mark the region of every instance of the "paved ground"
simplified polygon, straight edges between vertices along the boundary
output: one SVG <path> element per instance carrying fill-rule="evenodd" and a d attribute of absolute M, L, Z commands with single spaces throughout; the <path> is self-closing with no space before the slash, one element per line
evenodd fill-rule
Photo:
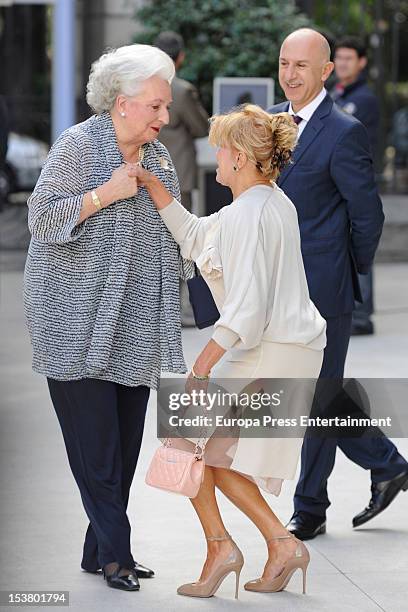
<path fill-rule="evenodd" d="M 328 533 L 310 542 L 311 559 L 306 596 L 301 595 L 301 574 L 295 575 L 285 592 L 274 594 L 250 594 L 241 589 L 238 603 L 233 598 L 233 577 L 229 577 L 212 600 L 195 600 L 175 595 L 176 586 L 199 576 L 205 548 L 190 502 L 151 489 L 143 484 L 145 470 L 155 447 L 155 406 L 151 401 L 141 458 L 132 491 L 129 513 L 133 527 L 132 541 L 135 558 L 154 568 L 158 577 L 143 583 L 139 593 L 125 593 L 106 588 L 100 576 L 87 574 L 79 570 L 82 541 L 87 522 L 67 462 L 60 431 L 42 378 L 32 373 L 30 366 L 31 352 L 24 325 L 21 301 L 22 273 L 10 271 L 2 274 L 0 284 L 1 307 L 0 486 L 0 589 L 61 589 L 70 591 L 70 607 L 76 612 L 93 612 L 139 610 L 146 612 L 194 610 L 239 610 L 320 611 L 399 612 L 407 609 L 408 586 L 408 494 L 401 494 L 385 512 L 359 530 L 352 531 L 350 518 L 364 507 L 369 498 L 369 474 L 350 462 L 339 452 L 329 491 L 332 503 L 328 513 Z M 408 264 L 383 264 L 376 267 L 377 295 L 376 336 L 352 339 L 346 374 L 362 377 L 406 377 L 408 361 Z M 265 559 L 264 545 L 255 528 L 224 499 L 219 498 L 226 524 L 243 551 L 246 562 L 242 575 L 242 582 L 260 575 Z M 280 497 L 269 497 L 270 502 L 283 521 L 291 515 L 294 482 L 286 482 Z M 208 331 L 185 330 L 184 335 L 185 353 L 189 363 L 208 337 Z M 402 453 L 408 456 L 408 439 L 396 441 Z"/>

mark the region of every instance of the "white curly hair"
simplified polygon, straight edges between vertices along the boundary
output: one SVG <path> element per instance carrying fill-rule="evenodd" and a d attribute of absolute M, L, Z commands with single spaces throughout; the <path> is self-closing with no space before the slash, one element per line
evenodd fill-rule
<path fill-rule="evenodd" d="M 86 101 L 96 114 L 111 110 L 118 94 L 133 96 L 139 92 L 144 81 L 155 75 L 165 79 L 170 85 L 175 73 L 174 63 L 168 55 L 160 49 L 149 45 L 139 44 L 133 44 L 109 50 L 98 59 L 92 65 L 88 82 Z"/>

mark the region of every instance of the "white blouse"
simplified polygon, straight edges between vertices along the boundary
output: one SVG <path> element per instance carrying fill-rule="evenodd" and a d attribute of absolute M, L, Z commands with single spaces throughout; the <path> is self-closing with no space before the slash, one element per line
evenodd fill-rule
<path fill-rule="evenodd" d="M 246 190 L 229 205 L 209 216 L 200 218 L 190 213 L 176 200 L 158 212 L 180 247 L 182 256 L 195 261 L 211 291 L 220 314 L 212 338 L 227 351 L 230 347 L 248 349 L 253 348 L 263 341 L 303 345 L 311 349 L 320 350 L 326 346 L 326 323 L 310 298 L 301 254 L 299 229 L 296 209 L 291 201 L 278 186 L 256 185 Z"/>

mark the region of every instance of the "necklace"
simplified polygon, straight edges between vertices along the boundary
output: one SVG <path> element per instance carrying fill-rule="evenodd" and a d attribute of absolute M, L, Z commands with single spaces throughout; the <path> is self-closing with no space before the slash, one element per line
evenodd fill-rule
<path fill-rule="evenodd" d="M 138 157 L 138 161 L 136 162 L 129 162 L 125 160 L 124 161 L 125 164 L 132 165 L 141 166 L 144 158 L 145 150 L 143 146 L 143 145 L 139 147 Z"/>

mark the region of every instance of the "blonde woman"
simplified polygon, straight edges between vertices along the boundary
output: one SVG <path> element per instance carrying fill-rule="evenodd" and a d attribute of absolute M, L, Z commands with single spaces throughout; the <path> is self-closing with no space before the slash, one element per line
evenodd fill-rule
<path fill-rule="evenodd" d="M 133 170 L 140 184 L 146 187 L 164 222 L 180 246 L 183 257 L 195 260 L 211 291 L 220 313 L 212 337 L 196 359 L 190 377 L 201 379 L 215 375 L 219 378 L 255 379 L 262 378 L 317 378 L 322 364 L 326 323 L 310 300 L 300 247 L 300 237 L 295 207 L 275 183 L 281 169 L 289 160 L 296 141 L 297 127 L 288 113 L 271 115 L 254 105 L 246 105 L 227 114 L 212 117 L 209 142 L 217 147 L 217 181 L 231 189 L 234 202 L 209 217 L 199 218 L 185 210 L 181 205 L 155 176 L 140 168 Z M 246 439 L 231 442 L 226 452 L 220 452 L 221 443 L 211 439 L 206 448 L 205 478 L 198 495 L 192 502 L 203 528 L 207 543 L 207 557 L 200 577 L 196 582 L 182 585 L 177 592 L 182 595 L 208 597 L 214 594 L 223 578 L 232 571 L 236 572 L 237 584 L 243 563 L 242 553 L 227 532 L 216 501 L 216 487 L 256 525 L 266 540 L 268 556 L 262 576 L 245 584 L 247 591 L 275 592 L 283 589 L 294 571 L 301 567 L 304 579 L 310 556 L 304 544 L 287 531 L 262 496 L 259 487 L 278 496 L 283 479 L 294 477 L 301 447 L 301 439 Z"/>

